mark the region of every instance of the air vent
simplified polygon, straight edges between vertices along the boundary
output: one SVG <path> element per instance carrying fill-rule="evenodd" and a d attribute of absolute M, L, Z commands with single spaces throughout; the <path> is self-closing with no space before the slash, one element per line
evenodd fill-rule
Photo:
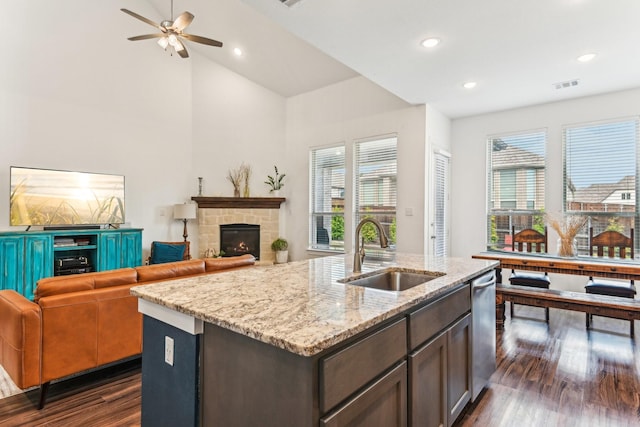
<path fill-rule="evenodd" d="M 290 7 L 299 2 L 301 0 L 280 0 L 280 2 L 289 7 Z"/>
<path fill-rule="evenodd" d="M 579 80 L 577 79 L 572 79 L 574 80 L 570 80 L 562 82 L 554 83 L 553 86 L 554 86 L 556 90 L 568 88 L 577 86 L 579 84 Z"/>

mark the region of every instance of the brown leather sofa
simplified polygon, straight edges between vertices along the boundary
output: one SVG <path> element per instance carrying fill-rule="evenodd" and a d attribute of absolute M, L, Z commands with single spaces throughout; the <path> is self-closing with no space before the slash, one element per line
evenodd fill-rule
<path fill-rule="evenodd" d="M 137 298 L 130 294 L 130 287 L 190 276 L 210 274 L 252 266 L 256 262 L 251 254 L 237 257 L 198 259 L 100 272 L 46 278 L 38 281 L 33 302 L 12 290 L 0 290 L 0 363 L 18 387 L 24 389 L 35 386 L 41 386 L 40 407 L 44 406 L 48 385 L 52 381 L 140 354 L 142 350 L 142 317 L 137 308 Z"/>

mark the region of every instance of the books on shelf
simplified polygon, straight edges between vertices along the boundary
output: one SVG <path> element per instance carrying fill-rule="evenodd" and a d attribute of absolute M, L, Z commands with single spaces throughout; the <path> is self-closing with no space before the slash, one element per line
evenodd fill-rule
<path fill-rule="evenodd" d="M 91 244 L 91 239 L 87 237 L 88 238 L 82 237 L 58 237 L 54 239 L 54 247 L 59 247 L 82 246 L 87 246 Z"/>
<path fill-rule="evenodd" d="M 77 246 L 77 244 L 74 238 L 58 237 L 54 239 L 54 247 L 56 247 Z"/>

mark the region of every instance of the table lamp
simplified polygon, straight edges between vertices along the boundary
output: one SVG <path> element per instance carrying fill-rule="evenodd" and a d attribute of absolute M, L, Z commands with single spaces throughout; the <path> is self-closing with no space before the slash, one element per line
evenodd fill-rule
<path fill-rule="evenodd" d="M 187 228 L 187 221 L 190 219 L 195 219 L 197 211 L 197 205 L 193 203 L 185 203 L 183 204 L 178 204 L 174 205 L 174 219 L 178 219 L 184 222 L 183 236 L 186 243 L 188 235 Z"/>

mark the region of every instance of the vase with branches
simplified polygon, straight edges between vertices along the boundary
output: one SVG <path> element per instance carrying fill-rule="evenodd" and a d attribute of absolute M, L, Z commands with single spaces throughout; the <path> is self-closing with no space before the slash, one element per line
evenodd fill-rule
<path fill-rule="evenodd" d="M 234 190 L 234 197 L 240 197 L 240 192 L 241 184 L 243 176 L 241 168 L 235 168 L 237 169 L 232 169 L 228 171 L 227 179 L 232 183 Z"/>
<path fill-rule="evenodd" d="M 588 219 L 587 217 L 578 215 L 557 215 L 547 214 L 546 217 L 548 224 L 555 230 L 558 235 L 558 256 L 563 257 L 572 257 L 577 256 L 575 244 L 575 240 L 578 233 L 584 226 Z"/>
<path fill-rule="evenodd" d="M 245 165 L 243 162 L 238 168 L 229 170 L 228 173 L 227 178 L 232 184 L 234 188 L 234 197 L 240 197 L 242 189 L 242 194 L 245 198 L 250 196 L 250 190 L 249 183 L 252 171 L 251 165 Z"/>
<path fill-rule="evenodd" d="M 252 169 L 250 165 L 245 165 L 243 164 L 241 165 L 243 177 L 244 182 L 243 197 L 250 197 L 250 190 L 249 183 L 252 171 Z"/>

